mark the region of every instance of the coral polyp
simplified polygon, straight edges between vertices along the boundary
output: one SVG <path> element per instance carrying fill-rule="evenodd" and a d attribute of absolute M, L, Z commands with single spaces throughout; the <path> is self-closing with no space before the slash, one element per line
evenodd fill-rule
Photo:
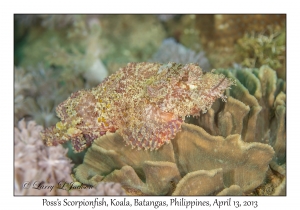
<path fill-rule="evenodd" d="M 199 116 L 201 112 L 205 113 L 212 105 L 217 98 L 227 99 L 223 94 L 225 90 L 234 84 L 234 80 L 227 78 L 221 74 L 216 74 L 211 72 L 203 73 L 201 68 L 196 64 L 189 64 L 183 65 L 175 63 L 162 64 L 142 62 L 144 63 L 128 63 L 126 67 L 122 68 L 114 74 L 111 75 L 96 87 L 89 90 L 82 90 L 74 93 L 57 107 L 56 112 L 61 121 L 54 126 L 47 129 L 41 134 L 44 141 L 48 146 L 60 144 L 65 142 L 71 140 L 75 151 L 79 152 L 90 146 L 95 139 L 109 132 L 113 132 L 118 131 L 125 141 L 127 145 L 131 145 L 132 148 L 156 150 L 166 143 L 170 142 L 181 129 L 181 126 L 186 116 Z"/>

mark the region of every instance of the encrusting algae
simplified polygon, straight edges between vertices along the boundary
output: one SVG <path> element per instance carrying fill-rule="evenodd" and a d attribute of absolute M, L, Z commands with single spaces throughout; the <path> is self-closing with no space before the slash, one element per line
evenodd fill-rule
<path fill-rule="evenodd" d="M 200 110 L 204 113 L 210 108 L 215 100 L 219 98 L 225 101 L 224 91 L 234 84 L 234 80 L 226 77 L 222 74 L 216 74 L 211 72 L 203 73 L 201 68 L 196 64 L 189 64 L 183 65 L 175 63 L 163 64 L 142 62 L 144 63 L 128 63 L 126 67 L 122 68 L 117 72 L 106 79 L 96 87 L 89 90 L 81 90 L 74 93 L 57 107 L 56 112 L 61 121 L 55 125 L 45 130 L 42 134 L 42 138 L 48 146 L 61 144 L 71 139 L 75 151 L 79 152 L 90 146 L 94 140 L 108 132 L 114 132 L 117 130 L 126 142 L 127 146 L 131 144 L 132 148 L 156 150 L 166 143 L 169 143 L 181 129 L 181 126 L 186 116 L 199 116 Z"/>

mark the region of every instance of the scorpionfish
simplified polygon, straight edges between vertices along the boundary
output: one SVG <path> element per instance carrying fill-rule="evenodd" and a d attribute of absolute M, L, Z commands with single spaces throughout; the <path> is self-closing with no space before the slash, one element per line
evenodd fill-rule
<path fill-rule="evenodd" d="M 71 140 L 75 152 L 79 152 L 90 146 L 95 139 L 109 132 L 118 132 L 123 138 L 127 145 L 131 145 L 132 148 L 156 150 L 166 143 L 173 139 L 180 130 L 183 122 L 186 116 L 199 116 L 200 112 L 205 113 L 212 105 L 215 100 L 220 98 L 224 101 L 227 99 L 223 92 L 230 87 L 235 81 L 222 75 L 211 72 L 204 73 L 200 67 L 196 64 L 188 64 L 184 65 L 175 63 L 170 63 L 166 64 L 142 62 L 143 63 L 128 63 L 127 66 L 112 74 L 96 87 L 89 90 L 81 90 L 74 93 L 66 100 L 56 107 L 57 116 L 62 120 L 50 128 L 45 129 L 42 133 L 42 138 L 46 145 L 50 146 L 64 143 L 69 140 Z"/>

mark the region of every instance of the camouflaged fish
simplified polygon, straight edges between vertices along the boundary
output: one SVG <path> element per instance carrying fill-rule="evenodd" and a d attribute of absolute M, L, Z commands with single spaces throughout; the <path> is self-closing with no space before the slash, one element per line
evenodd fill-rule
<path fill-rule="evenodd" d="M 184 65 L 173 63 L 163 64 L 142 62 L 144 63 L 128 63 L 126 67 L 122 68 L 114 74 L 111 75 L 96 87 L 89 90 L 81 90 L 74 93 L 65 101 L 60 104 L 56 109 L 57 114 L 61 121 L 42 132 L 42 138 L 47 146 L 61 144 L 71 139 L 75 151 L 79 152 L 90 146 L 95 139 L 109 132 L 114 132 L 118 131 L 125 141 L 127 145 L 131 145 L 132 148 L 156 150 L 166 143 L 173 139 L 180 130 L 183 122 L 186 116 L 199 116 L 201 112 L 205 113 L 217 98 L 221 98 L 225 101 L 224 91 L 235 82 L 221 74 L 215 74 L 211 72 L 203 73 L 200 67 L 196 64 L 188 64 Z"/>

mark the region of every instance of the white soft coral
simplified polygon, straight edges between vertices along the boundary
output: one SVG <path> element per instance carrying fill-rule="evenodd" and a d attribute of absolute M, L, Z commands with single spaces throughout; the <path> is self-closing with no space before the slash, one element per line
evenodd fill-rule
<path fill-rule="evenodd" d="M 60 145 L 56 147 L 46 147 L 41 140 L 40 132 L 43 130 L 43 126 L 38 125 L 33 121 L 27 122 L 27 124 L 24 119 L 18 122 L 18 128 L 15 128 L 15 143 L 14 141 L 15 149 L 15 195 L 36 195 L 55 194 L 60 193 L 46 189 L 41 189 L 43 190 L 34 189 L 34 183 L 42 183 L 43 182 L 49 185 L 57 185 L 61 181 L 71 182 L 71 169 L 72 167 L 71 160 L 66 156 L 67 150 Z"/>

